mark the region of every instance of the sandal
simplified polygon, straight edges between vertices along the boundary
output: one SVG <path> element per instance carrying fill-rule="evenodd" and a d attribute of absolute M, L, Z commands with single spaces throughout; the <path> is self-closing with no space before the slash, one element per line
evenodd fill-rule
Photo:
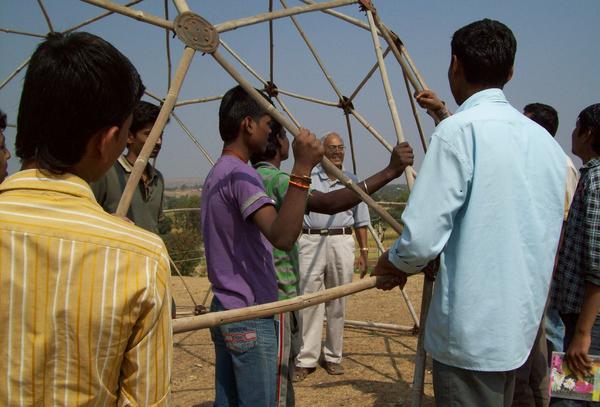
<path fill-rule="evenodd" d="M 296 366 L 293 373 L 292 378 L 292 382 L 296 382 L 295 383 L 303 381 L 308 375 L 313 373 L 316 369 L 317 368 L 307 368 Z"/>
<path fill-rule="evenodd" d="M 323 363 L 323 367 L 327 372 L 328 374 L 333 375 L 340 375 L 344 374 L 344 368 L 338 363 L 329 362 L 325 362 Z"/>

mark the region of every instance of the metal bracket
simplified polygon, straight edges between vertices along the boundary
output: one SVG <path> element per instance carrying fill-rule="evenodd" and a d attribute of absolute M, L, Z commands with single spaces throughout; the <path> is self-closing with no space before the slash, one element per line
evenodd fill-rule
<path fill-rule="evenodd" d="M 205 19 L 199 15 L 190 11 L 186 11 L 178 15 L 174 22 L 174 30 L 180 40 L 186 45 L 196 50 L 207 53 L 212 53 L 219 47 L 219 35 L 214 26 Z"/>
<path fill-rule="evenodd" d="M 368 10 L 372 12 L 374 14 L 376 14 L 376 9 L 371 0 L 358 0 L 360 11 L 365 12 Z"/>
<path fill-rule="evenodd" d="M 343 109 L 346 114 L 349 114 L 351 109 L 352 111 L 354 108 L 352 101 L 347 97 L 345 96 L 341 96 L 343 97 L 339 100 L 338 105 L 341 109 Z"/>
<path fill-rule="evenodd" d="M 279 96 L 278 95 L 278 89 L 276 85 L 272 82 L 271 81 L 267 81 L 266 85 L 264 86 L 264 90 L 271 98 Z"/>

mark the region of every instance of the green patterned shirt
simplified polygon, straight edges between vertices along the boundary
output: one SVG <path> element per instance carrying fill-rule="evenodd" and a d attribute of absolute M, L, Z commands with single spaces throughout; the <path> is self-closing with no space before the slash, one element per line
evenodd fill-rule
<path fill-rule="evenodd" d="M 298 259 L 297 245 L 295 244 L 291 251 L 287 252 L 274 248 L 273 251 L 273 256 L 278 284 L 278 299 L 283 300 L 292 298 L 298 295 L 299 268 Z M 266 192 L 275 201 L 277 211 L 279 211 L 284 197 L 287 191 L 289 180 L 289 175 L 268 162 L 260 162 L 253 166 L 262 178 Z"/>

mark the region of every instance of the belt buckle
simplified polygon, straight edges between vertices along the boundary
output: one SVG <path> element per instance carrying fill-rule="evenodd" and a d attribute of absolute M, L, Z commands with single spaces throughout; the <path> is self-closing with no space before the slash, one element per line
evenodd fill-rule
<path fill-rule="evenodd" d="M 319 232 L 319 234 L 323 236 L 323 235 L 327 235 L 329 234 L 329 230 L 327 229 L 320 229 Z"/>

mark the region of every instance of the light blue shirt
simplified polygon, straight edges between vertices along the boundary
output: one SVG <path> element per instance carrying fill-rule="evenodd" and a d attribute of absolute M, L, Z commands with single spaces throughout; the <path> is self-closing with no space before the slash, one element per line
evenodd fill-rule
<path fill-rule="evenodd" d="M 363 201 L 351 209 L 331 215 L 312 212 L 304 216 L 304 228 L 327 229 L 347 227 L 355 227 L 355 228 L 367 226 L 370 222 L 370 218 L 367 206 Z M 313 168 L 311 175 L 311 189 L 325 193 L 346 187 L 337 179 L 330 179 L 322 166 L 319 164 Z M 350 178 L 357 184 L 358 180 L 354 174 L 344 171 L 345 175 Z"/>
<path fill-rule="evenodd" d="M 500 89 L 487 89 L 473 95 L 463 103 L 454 115 L 441 122 L 436 129 L 402 218 L 405 229 L 390 251 L 389 258 L 397 268 L 408 273 L 417 273 L 431 260 L 443 252 L 426 325 L 425 348 L 435 360 L 451 366 L 478 371 L 508 371 L 519 367 L 525 362 L 532 347 L 541 319 L 547 296 L 563 218 L 566 179 L 565 154 L 553 138 L 543 129 L 511 106 Z"/>

